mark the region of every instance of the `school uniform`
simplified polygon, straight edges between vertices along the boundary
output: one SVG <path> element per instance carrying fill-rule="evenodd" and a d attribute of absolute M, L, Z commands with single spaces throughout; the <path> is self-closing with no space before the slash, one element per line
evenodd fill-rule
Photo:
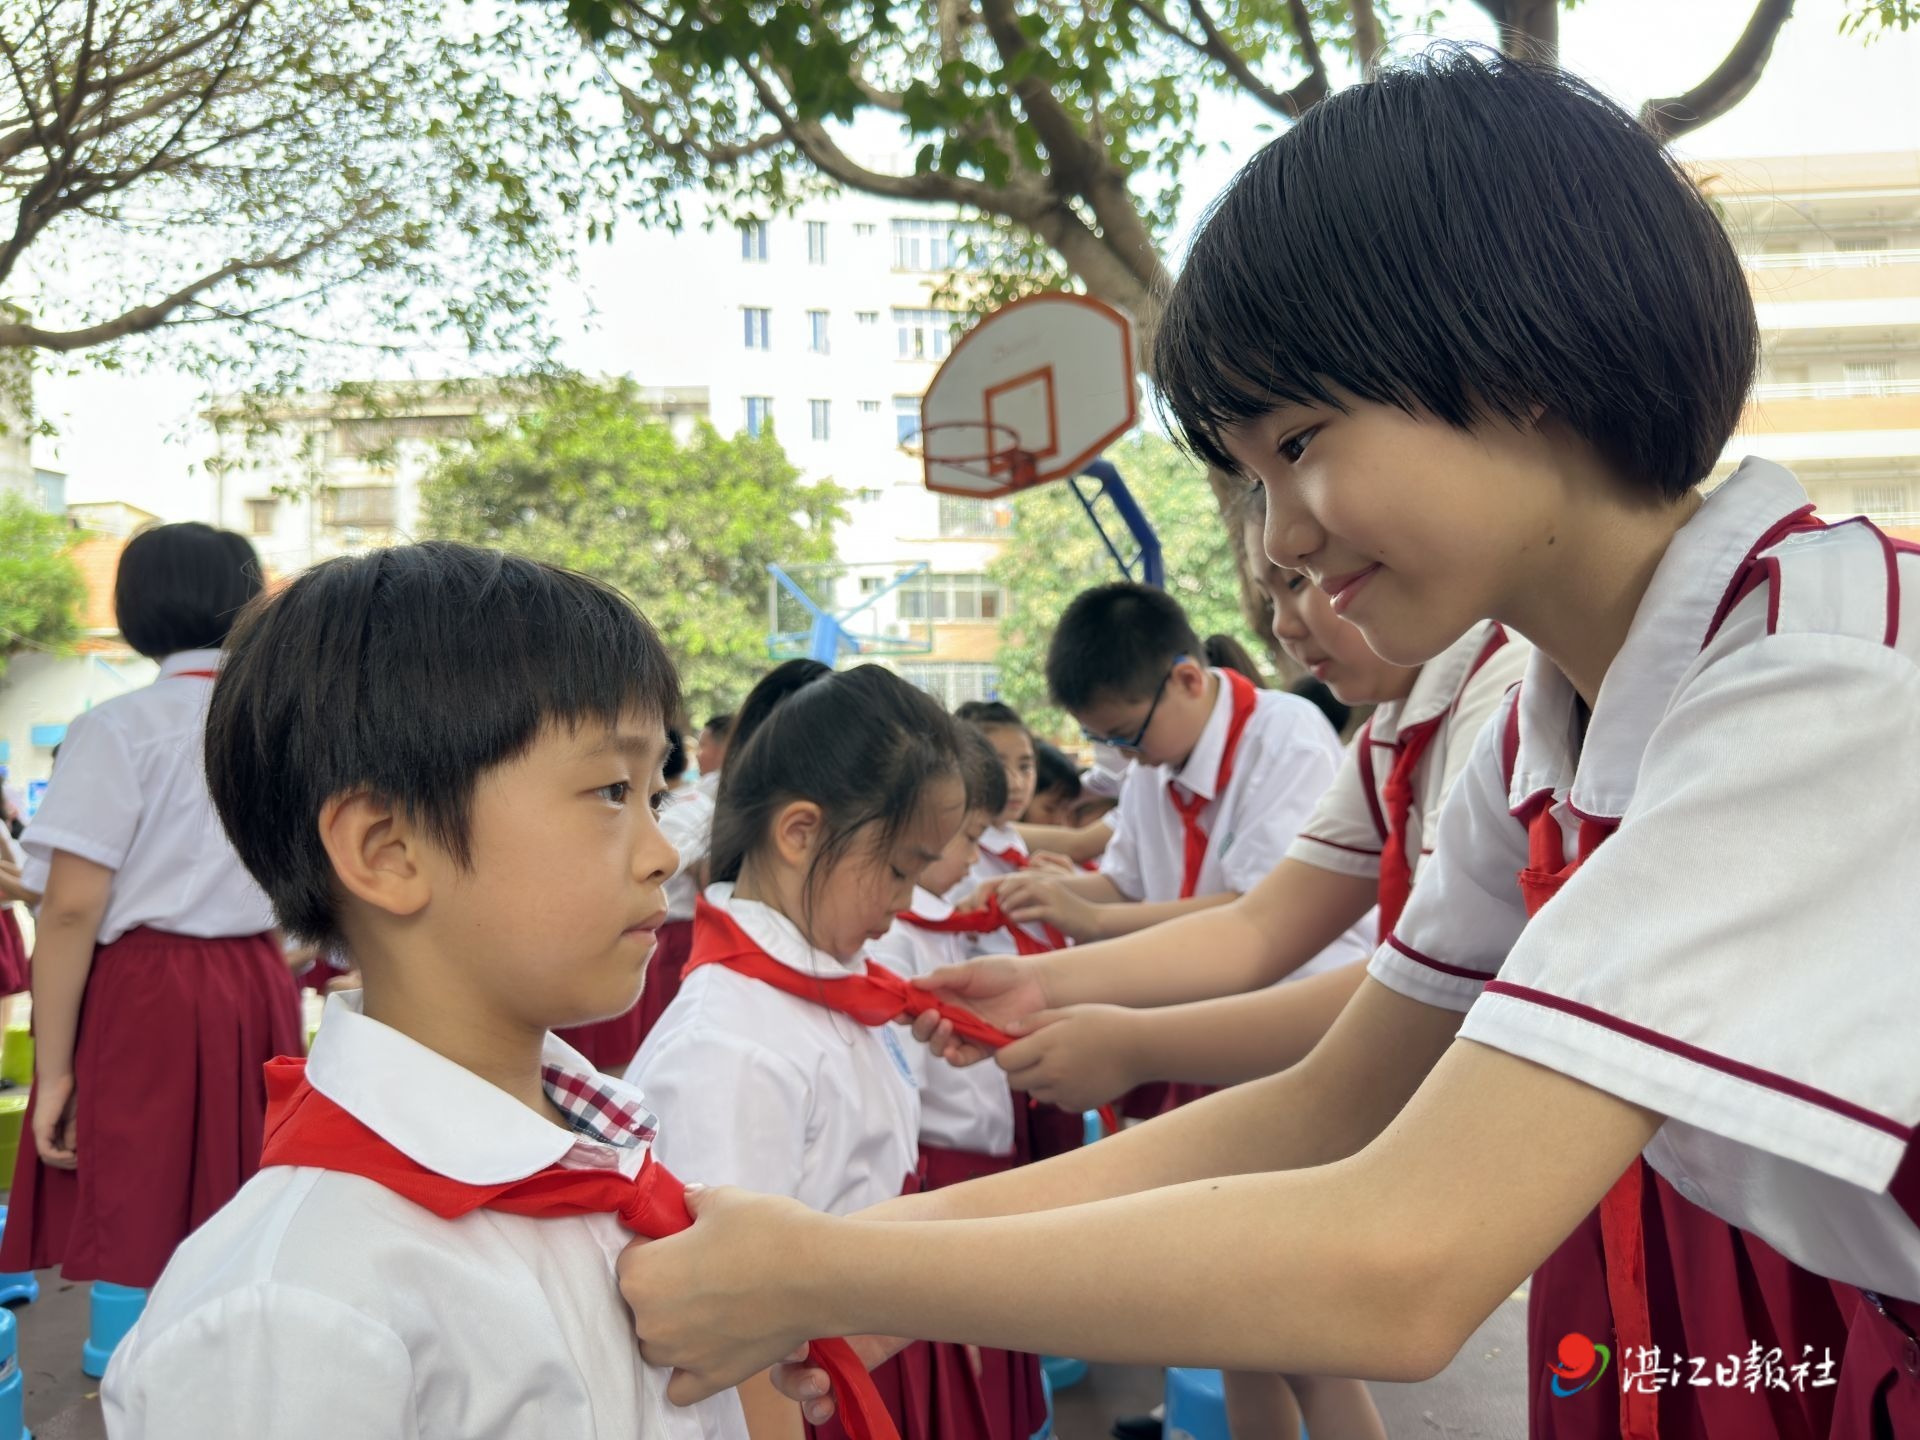
<path fill-rule="evenodd" d="M 1337 775 L 1287 853 L 1288 858 L 1340 874 L 1376 880 L 1380 887 L 1379 934 L 1389 933 L 1429 857 L 1442 803 L 1471 755 L 1476 738 L 1525 669 L 1531 647 L 1493 621 L 1478 624 L 1421 668 L 1404 699 L 1380 703 L 1349 745 Z"/>
<path fill-rule="evenodd" d="M 667 919 L 657 932 L 655 948 L 647 966 L 643 988 L 633 1005 L 619 1016 L 559 1030 L 558 1035 L 603 1070 L 615 1073 L 624 1071 L 677 992 L 692 939 L 692 919 L 698 894 L 697 873 L 707 854 L 715 805 L 708 794 L 693 785 L 670 794 L 659 815 L 660 827 L 680 855 L 677 871 L 666 884 Z"/>
<path fill-rule="evenodd" d="M 0 898 L 0 997 L 27 991 L 30 984 L 29 956 L 22 931 L 17 921 L 14 903 Z M 0 826 L 0 854 L 18 866 L 24 859 L 24 854 L 4 826 Z"/>
<path fill-rule="evenodd" d="M 300 1052 L 298 1001 L 266 900 L 227 842 L 207 790 L 202 757 L 204 722 L 218 650 L 170 655 L 152 685 L 97 706 L 72 720 L 52 782 L 22 840 L 29 862 L 29 883 L 43 892 L 54 852 L 67 852 L 115 872 L 82 1003 L 74 1060 L 76 1112 L 82 1158 L 77 1171 L 44 1168 L 31 1142 L 18 1153 L 0 1268 L 19 1270 L 60 1264 L 68 1280 L 100 1279 L 138 1287 L 151 1286 L 179 1241 L 232 1197 L 257 1166 L 265 1099 L 260 1067 L 275 1054 Z"/>
<path fill-rule="evenodd" d="M 182 1440 L 404 1436 L 409 1440 L 515 1440 L 529 1436 L 743 1440 L 746 1425 L 731 1391 L 686 1409 L 666 1401 L 668 1371 L 643 1363 L 614 1267 L 633 1235 L 610 1213 L 541 1218 L 486 1209 L 446 1220 L 371 1179 L 330 1169 L 276 1165 L 257 1173 L 225 1208 L 179 1247 L 135 1328 L 114 1353 L 101 1392 L 112 1433 Z M 546 1091 L 573 1127 L 564 1129 L 466 1069 L 365 1015 L 359 993 L 332 996 L 305 1075 L 313 1088 L 415 1163 L 466 1185 L 494 1185 L 555 1167 L 637 1174 L 654 1139 L 655 1123 L 642 1097 L 551 1036 L 542 1055 Z"/>
<path fill-rule="evenodd" d="M 1786 470 L 1749 458 L 1679 531 L 1661 561 L 1580 739 L 1580 708 L 1568 679 L 1536 651 L 1520 689 L 1481 737 L 1441 819 L 1438 847 L 1400 922 L 1371 962 L 1373 978 L 1412 998 L 1466 1012 L 1460 1035 L 1560 1071 L 1668 1118 L 1600 1212 L 1608 1281 L 1641 1244 L 1656 1342 L 1670 1308 L 1683 1344 L 1699 1334 L 1797 1338 L 1833 1333 L 1806 1273 L 1841 1284 L 1841 1317 L 1855 1325 L 1836 1389 L 1793 1392 L 1685 1385 L 1657 1394 L 1659 1434 L 1737 1434 L 1724 1416 L 1758 1397 L 1760 1433 L 1797 1433 L 1825 1423 L 1851 1438 L 1920 1424 L 1920 1198 L 1920 1071 L 1907 1018 L 1920 1013 L 1920 967 L 1907 962 L 1920 922 L 1920 834 L 1901 764 L 1920 744 L 1920 558 L 1861 520 L 1814 530 L 1806 494 Z M 1537 1396 L 1535 1433 L 1562 1433 L 1575 1400 Z M 1589 1335 L 1609 1319 L 1599 1299 Z"/>
<path fill-rule="evenodd" d="M 695 924 L 694 951 L 679 991 L 627 1072 L 670 1123 L 657 1146 L 662 1163 L 683 1179 L 787 1195 L 828 1214 L 849 1215 L 919 1187 L 920 1078 L 910 1032 L 899 1024 L 869 1025 L 720 963 L 702 963 L 704 944 L 719 943 L 721 932 L 795 974 L 829 980 L 866 973 L 865 956 L 846 963 L 813 947 L 790 920 L 766 904 L 736 899 L 732 883 L 710 885 Z M 1017 1437 L 994 1423 L 964 1347 L 918 1343 L 875 1371 L 875 1381 L 905 1440 L 1027 1440 L 1039 1423 Z M 837 1420 L 808 1433 L 837 1439 L 843 1432 Z"/>
<path fill-rule="evenodd" d="M 992 825 L 981 833 L 978 856 L 967 877 L 942 897 L 950 906 L 962 901 L 984 882 L 1026 871 L 1031 865 L 1031 850 L 1015 825 Z M 965 959 L 977 958 L 984 955 L 1015 953 L 1020 949 L 1011 932 L 1012 926 L 970 937 L 965 944 Z M 1025 922 L 1018 927 L 1026 938 L 1029 948 L 1054 949 L 1063 948 L 1072 942 L 1054 927 L 1036 922 Z"/>

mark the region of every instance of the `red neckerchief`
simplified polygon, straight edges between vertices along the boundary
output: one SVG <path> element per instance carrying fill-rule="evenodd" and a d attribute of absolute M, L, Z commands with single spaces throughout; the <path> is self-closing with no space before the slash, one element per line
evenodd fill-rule
<path fill-rule="evenodd" d="M 791 996 L 833 1010 L 871 1028 L 931 1012 L 952 1023 L 957 1036 L 977 1044 L 998 1050 L 1018 1038 L 990 1024 L 976 1013 L 941 1000 L 870 959 L 865 974 L 827 977 L 805 974 L 774 959 L 748 935 L 732 916 L 702 898 L 696 902 L 692 950 L 682 972 L 689 977 L 699 966 L 716 964 L 767 984 Z M 1120 1128 L 1109 1107 L 1101 1107 L 1100 1114 L 1111 1132 Z"/>
<path fill-rule="evenodd" d="M 213 679 L 217 678 L 217 671 L 209 670 L 184 670 L 175 672 L 163 678 L 200 678 Z"/>
<path fill-rule="evenodd" d="M 424 1168 L 314 1088 L 305 1080 L 305 1059 L 278 1057 L 264 1066 L 269 1097 L 261 1166 L 305 1166 L 366 1177 L 443 1219 L 453 1219 L 480 1208 L 547 1219 L 609 1213 L 633 1233 L 657 1240 L 691 1227 L 682 1184 L 649 1154 L 638 1175 L 629 1178 L 616 1171 L 569 1169 L 555 1164 L 519 1180 L 487 1185 L 468 1185 Z M 897 1430 L 867 1370 L 844 1338 L 811 1341 L 809 1357 L 829 1374 L 842 1423 L 853 1440 L 899 1440 Z"/>
<path fill-rule="evenodd" d="M 1056 927 L 1046 922 L 1038 922 L 1045 937 L 1044 945 L 1028 933 L 1024 933 L 1021 924 L 1003 918 L 1002 922 L 1013 936 L 1021 954 L 1036 954 L 1068 947 L 1068 940 L 1065 934 Z M 1031 854 L 1015 846 L 1010 846 L 1004 850 L 983 850 L 985 854 L 1003 863 L 1016 872 L 1028 870 L 1031 866 Z"/>
<path fill-rule="evenodd" d="M 1209 844 L 1209 835 L 1199 826 L 1199 815 L 1209 802 L 1207 798 L 1192 794 L 1182 796 L 1175 782 L 1169 782 L 1167 794 L 1180 819 L 1184 836 L 1183 875 L 1179 898 L 1183 900 L 1194 896 Z M 1220 672 L 1230 688 L 1231 716 L 1212 799 L 1223 799 L 1232 774 L 1237 748 L 1257 704 L 1258 692 L 1250 682 L 1237 671 Z"/>
<path fill-rule="evenodd" d="M 1004 913 L 997 895 L 990 893 L 983 908 L 964 911 L 955 911 L 943 920 L 933 920 L 910 911 L 900 912 L 898 918 L 916 928 L 935 933 L 954 934 L 989 934 L 1002 929 L 1008 930 L 1019 955 L 1026 956 L 1048 953 L 1064 946 L 1064 936 L 1060 944 L 1047 944 L 1028 934 L 1022 926 L 1010 920 Z"/>

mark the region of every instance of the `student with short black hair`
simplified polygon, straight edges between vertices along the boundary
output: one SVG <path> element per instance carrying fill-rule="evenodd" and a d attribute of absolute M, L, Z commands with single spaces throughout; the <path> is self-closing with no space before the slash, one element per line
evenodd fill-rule
<path fill-rule="evenodd" d="M 28 1122 L 14 1172 L 0 1265 L 23 1271 L 59 1264 L 68 1281 L 100 1280 L 140 1289 L 152 1286 L 178 1243 L 238 1191 L 257 1165 L 265 1100 L 260 1065 L 299 1044 L 298 1004 L 267 901 L 221 832 L 203 774 L 199 744 L 223 646 L 236 616 L 262 589 L 262 572 L 246 539 L 199 523 L 147 527 L 127 541 L 115 578 L 115 613 L 123 636 L 160 668 L 152 685 L 102 703 L 71 720 L 52 782 L 23 838 L 25 888 L 40 895 L 32 975 L 36 1075 Z"/>
<path fill-rule="evenodd" d="M 633 1234 L 612 1211 L 662 1214 L 672 1202 L 650 1156 L 656 1124 L 642 1097 L 554 1038 L 552 1028 L 624 1011 L 642 984 L 675 858 L 652 816 L 678 680 L 657 636 L 623 596 L 588 578 L 494 552 L 439 541 L 328 561 L 306 572 L 236 628 L 206 726 L 206 778 L 228 836 L 293 937 L 349 956 L 365 988 L 331 997 L 309 1061 L 274 1061 L 263 1169 L 179 1248 L 104 1378 L 102 1404 L 112 1433 L 158 1437 L 417 1437 L 421 1440 L 502 1440 L 523 1435 L 745 1437 L 730 1396 L 684 1411 L 665 1403 L 666 1373 L 643 1363 L 626 1330 L 611 1267 Z M 152 1177 L 126 1191 L 144 1203 Z"/>
<path fill-rule="evenodd" d="M 711 715 L 698 733 L 695 752 L 695 762 L 703 781 L 716 780 L 724 764 L 730 739 L 735 723 L 735 716 L 728 711 Z"/>
<path fill-rule="evenodd" d="M 1066 754 L 1050 743 L 1036 739 L 1034 743 L 1035 761 L 1035 789 L 1021 820 L 1023 824 L 1071 827 L 1073 819 L 1073 808 L 1080 798 L 1082 787 L 1078 768 Z"/>
<path fill-rule="evenodd" d="M 1546 67 L 1449 48 L 1331 96 L 1258 154 L 1201 226 L 1160 319 L 1153 371 L 1190 446 L 1267 489 L 1266 554 L 1309 578 L 1383 659 L 1425 665 L 1490 618 L 1533 643 L 1526 678 L 1481 733 L 1442 813 L 1434 856 L 1352 1002 L 1302 1063 L 1044 1165 L 948 1189 L 844 1225 L 732 1193 L 712 1196 L 694 1233 L 630 1255 L 624 1270 L 648 1352 L 683 1367 L 679 1393 L 692 1397 L 781 1352 L 810 1325 L 1036 1347 L 1098 1358 L 1405 1379 L 1431 1376 L 1537 1267 L 1567 1259 L 1601 1282 L 1530 1337 L 1534 1435 L 1919 1434 L 1920 1079 L 1908 1017 L 1920 1012 L 1920 838 L 1911 783 L 1890 783 L 1886 759 L 1920 748 L 1920 556 L 1859 520 L 1823 528 L 1791 474 L 1753 458 L 1704 495 L 1754 376 L 1757 322 L 1739 261 L 1710 204 L 1633 116 L 1577 79 Z M 1838 1344 L 1807 1309 L 1839 1288 L 1853 1331 Z M 780 1254 L 808 1257 L 783 1269 L 774 1306 L 742 1281 Z M 647 1299 L 647 1289 L 698 1284 L 698 1319 Z M 1728 1352 L 1741 1356 L 1740 1386 L 1699 1383 Z M 812 1366 L 782 1381 L 824 1412 Z M 1676 1352 L 1692 1380 L 1661 1383 Z"/>

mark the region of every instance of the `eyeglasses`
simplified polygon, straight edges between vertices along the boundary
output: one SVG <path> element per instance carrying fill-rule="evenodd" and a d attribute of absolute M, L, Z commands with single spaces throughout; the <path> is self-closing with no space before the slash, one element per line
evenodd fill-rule
<path fill-rule="evenodd" d="M 1083 739 L 1092 745 L 1107 745 L 1120 750 L 1139 751 L 1152 722 L 1160 700 L 1172 675 L 1180 663 L 1185 662 L 1189 657 L 1179 654 L 1163 677 L 1155 691 L 1152 702 L 1138 730 L 1129 738 L 1097 734 L 1084 725 L 1080 726 Z"/>

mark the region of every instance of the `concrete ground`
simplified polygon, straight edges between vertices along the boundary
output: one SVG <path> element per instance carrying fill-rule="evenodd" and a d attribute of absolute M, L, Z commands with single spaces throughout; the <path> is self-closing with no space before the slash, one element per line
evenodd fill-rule
<path fill-rule="evenodd" d="M 1497 1310 L 1443 1374 L 1420 1385 L 1374 1384 L 1372 1390 L 1393 1440 L 1515 1440 L 1525 1434 L 1524 1300 L 1515 1298 Z M 97 1398 L 97 1383 L 81 1374 L 79 1359 L 87 1323 L 87 1286 L 63 1283 L 55 1271 L 40 1272 L 41 1299 L 16 1310 L 27 1420 L 37 1440 L 103 1440 L 105 1433 Z M 1115 1416 L 1145 1412 L 1160 1399 L 1161 1372 L 1135 1367 L 1094 1366 L 1086 1380 L 1056 1396 L 1056 1432 L 1062 1440 L 1103 1440 Z M 532 1440 L 562 1440 L 566 1437 L 528 1437 Z"/>

